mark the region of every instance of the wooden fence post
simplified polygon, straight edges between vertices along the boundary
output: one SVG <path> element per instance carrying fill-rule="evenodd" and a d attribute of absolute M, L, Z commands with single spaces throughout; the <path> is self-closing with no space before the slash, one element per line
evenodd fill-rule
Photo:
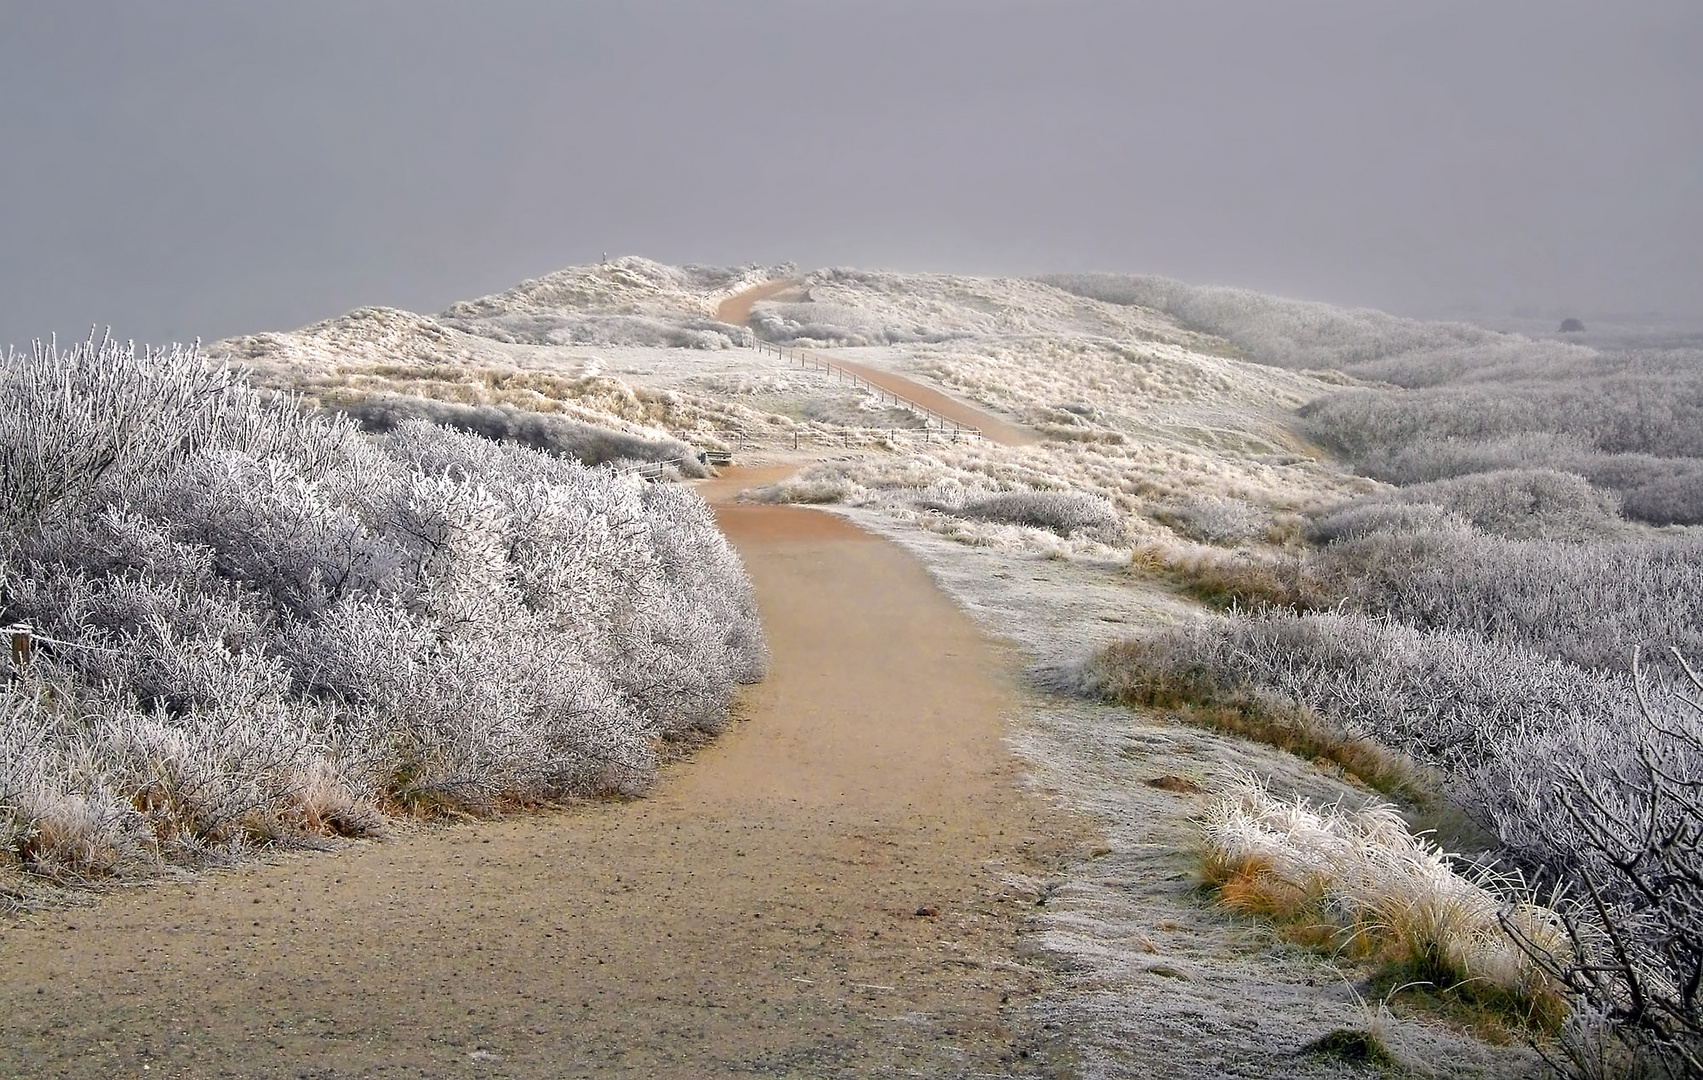
<path fill-rule="evenodd" d="M 26 673 L 33 657 L 33 629 L 28 623 L 16 623 L 6 628 L 10 636 L 12 665 L 20 675 Z"/>

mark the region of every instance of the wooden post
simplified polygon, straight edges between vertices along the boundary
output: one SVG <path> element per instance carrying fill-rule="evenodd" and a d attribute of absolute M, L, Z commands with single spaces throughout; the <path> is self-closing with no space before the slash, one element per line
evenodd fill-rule
<path fill-rule="evenodd" d="M 19 674 L 26 673 L 33 657 L 33 629 L 28 623 L 17 623 L 6 628 L 10 635 L 12 664 Z"/>

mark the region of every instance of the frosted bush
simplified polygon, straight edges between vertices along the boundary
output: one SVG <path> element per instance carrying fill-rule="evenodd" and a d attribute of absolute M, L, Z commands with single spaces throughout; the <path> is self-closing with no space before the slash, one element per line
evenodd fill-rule
<path fill-rule="evenodd" d="M 937 327 L 914 321 L 901 321 L 868 313 L 857 306 L 829 303 L 767 303 L 758 304 L 751 313 L 751 326 L 763 339 L 777 342 L 824 343 L 843 347 L 945 341 L 962 335 L 963 331 Z"/>
<path fill-rule="evenodd" d="M 1469 533 L 1472 524 L 1441 506 L 1424 502 L 1394 502 L 1378 499 L 1352 502 L 1330 510 L 1311 522 L 1307 535 L 1315 543 L 1326 544 L 1338 541 L 1365 537 L 1378 533 L 1451 532 Z"/>
<path fill-rule="evenodd" d="M 1071 292 L 1110 303 L 1136 305 L 1162 311 L 1195 328 L 1227 338 L 1258 361 L 1281 366 L 1311 368 L 1338 367 L 1353 370 L 1356 365 L 1403 354 L 1482 345 L 1497 339 L 1494 333 L 1460 323 L 1429 323 L 1393 316 L 1370 309 L 1345 309 L 1319 303 L 1290 300 L 1242 289 L 1190 285 L 1162 277 L 1101 274 L 1051 275 L 1040 280 Z"/>
<path fill-rule="evenodd" d="M 1551 470 L 1520 469 L 1478 473 L 1408 486 L 1384 496 L 1371 497 L 1326 515 L 1314 532 L 1323 540 L 1380 530 L 1364 527 L 1376 517 L 1387 521 L 1383 531 L 1449 527 L 1456 518 L 1486 533 L 1512 538 L 1582 541 L 1608 537 L 1619 531 L 1619 501 L 1610 493 L 1594 488 L 1583 476 Z M 1386 508 L 1391 502 L 1435 509 L 1403 513 Z"/>
<path fill-rule="evenodd" d="M 1378 532 L 1333 543 L 1313 560 L 1319 577 L 1336 582 L 1340 598 L 1356 608 L 1422 628 L 1469 633 L 1590 668 L 1625 671 L 1639 646 L 1661 651 L 1675 646 L 1692 655 L 1703 651 L 1703 544 L 1693 537 L 1584 544 L 1484 536 L 1452 530 Z"/>
<path fill-rule="evenodd" d="M 1568 948 L 1542 940 L 1525 942 L 1527 951 L 1583 1000 L 1586 1013 L 1608 1023 L 1613 1046 L 1592 1049 L 1570 1041 L 1568 1052 L 1580 1075 L 1592 1076 L 1586 1056 L 1616 1061 L 1617 1075 L 1703 1076 L 1703 802 L 1703 679 L 1681 661 L 1680 674 L 1663 686 L 1640 681 L 1639 709 L 1628 721 L 1611 726 L 1586 721 L 1563 726 L 1507 748 L 1483 774 L 1477 793 L 1509 848 L 1568 888 L 1573 902 L 1565 908 Z"/>
<path fill-rule="evenodd" d="M 521 344 L 629 346 L 717 350 L 745 345 L 749 335 L 737 328 L 708 319 L 670 320 L 634 315 L 595 315 L 564 311 L 548 313 L 515 313 L 476 318 L 443 317 L 444 324 L 478 336 L 502 342 Z"/>
<path fill-rule="evenodd" d="M 1580 436 L 1541 432 L 1526 432 L 1512 435 L 1483 439 L 1458 437 L 1424 438 L 1364 452 L 1356 463 L 1367 475 L 1396 484 L 1414 484 L 1477 473 L 1520 468 L 1556 468 L 1577 471 L 1573 463 L 1593 453 Z"/>
<path fill-rule="evenodd" d="M 1243 500 L 1217 496 L 1193 496 L 1174 506 L 1162 508 L 1155 516 L 1189 538 L 1215 544 L 1232 545 L 1255 538 L 1265 532 L 1271 521 L 1270 514 Z"/>
<path fill-rule="evenodd" d="M 1011 491 L 969 501 L 957 509 L 958 514 L 970 518 L 1047 530 L 1066 536 L 1078 530 L 1101 530 L 1115 528 L 1121 520 L 1115 507 L 1104 498 L 1086 493 L 1053 491 Z"/>
<path fill-rule="evenodd" d="M 9 357 L 3 388 L 20 407 L 42 393 L 60 426 L 44 428 L 27 406 L 0 416 L 0 446 L 12 478 L 9 543 L 0 560 L 0 618 L 29 620 L 50 640 L 34 666 L 42 682 L 13 683 L 0 700 L 0 836 L 28 868 L 65 881 L 135 871 L 161 859 L 192 863 L 316 833 L 371 832 L 387 811 L 460 813 L 596 791 L 642 792 L 655 774 L 657 739 L 722 725 L 734 682 L 761 677 L 765 652 L 748 579 L 700 498 L 679 488 L 642 493 L 630 479 L 550 455 L 412 421 L 375 443 L 346 421 L 305 415 L 291 399 L 266 399 L 187 352 L 142 357 L 110 344 Z M 153 416 L 161 431 L 136 435 L 134 426 Z"/>
<path fill-rule="evenodd" d="M 1361 615 L 1325 612 L 1297 614 L 1275 610 L 1256 617 L 1217 618 L 1166 631 L 1151 638 L 1107 647 L 1084 668 L 1084 685 L 1094 693 L 1115 698 L 1140 689 L 1141 695 L 1209 701 L 1255 691 L 1273 693 L 1311 708 L 1346 729 L 1461 776 L 1523 734 L 1585 719 L 1612 724 L 1632 707 L 1631 683 L 1623 676 L 1597 673 L 1469 634 L 1421 630 Z"/>
<path fill-rule="evenodd" d="M 465 405 L 403 395 L 385 394 L 343 408 L 369 432 L 387 433 L 411 419 L 451 427 L 497 441 L 509 441 L 595 466 L 622 460 L 667 462 L 677 464 L 693 475 L 708 475 L 699 465 L 695 452 L 685 442 L 647 438 L 549 413 L 534 412 L 501 405 Z"/>
<path fill-rule="evenodd" d="M 1611 453 L 1646 453 L 1666 457 L 1703 457 L 1703 395 L 1699 395 L 1695 377 L 1667 376 L 1632 376 L 1532 384 L 1447 386 L 1429 390 L 1404 392 L 1357 390 L 1324 397 L 1301 410 L 1309 431 L 1358 461 L 1424 440 L 1494 440 L 1545 434 L 1571 436 L 1593 449 Z"/>

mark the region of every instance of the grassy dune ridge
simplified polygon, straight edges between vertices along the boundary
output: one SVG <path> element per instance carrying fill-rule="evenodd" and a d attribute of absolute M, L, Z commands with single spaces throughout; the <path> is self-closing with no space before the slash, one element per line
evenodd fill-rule
<path fill-rule="evenodd" d="M 1703 770 L 1686 656 L 1703 655 L 1703 575 L 1694 523 L 1703 369 L 1695 342 L 1579 344 L 1145 278 L 1055 277 L 1037 283 L 831 271 L 807 277 L 808 300 L 756 307 L 759 332 L 889 364 L 1033 426 L 1047 441 L 1035 448 L 978 447 L 896 457 L 858 457 L 820 465 L 768 493 L 770 498 L 855 505 L 961 542 L 1081 560 L 1127 559 L 1138 577 L 1231 606 L 1228 614 L 1104 652 L 1085 667 L 1088 688 L 1138 701 L 1192 704 L 1240 732 L 1311 748 L 1330 745 L 1401 787 L 1408 772 L 1357 746 L 1376 745 L 1434 770 L 1449 798 L 1487 829 L 1495 847 L 1481 857 L 1545 890 L 1559 889 L 1563 932 L 1524 935 L 1543 978 L 1580 996 L 1566 1045 L 1583 1060 L 1594 1046 L 1630 1067 L 1687 1069 L 1698 1044 L 1699 934 L 1693 781 Z M 978 520 L 966 507 L 1027 492 L 1104 500 L 1120 521 L 1086 528 Z M 1515 904 L 1532 893 L 1502 875 L 1494 883 Z M 1363 480 L 1333 469 L 1318 447 L 1364 473 Z"/>
<path fill-rule="evenodd" d="M 1703 937 L 1698 784 L 1703 775 L 1703 687 L 1686 660 L 1703 654 L 1703 551 L 1694 530 L 1637 526 L 1698 524 L 1703 349 L 1683 341 L 1661 349 L 1588 347 L 1147 279 L 1060 279 L 1072 291 L 1160 308 L 1231 340 L 1246 354 L 1283 367 L 1330 363 L 1351 375 L 1387 384 L 1326 394 L 1298 410 L 1301 430 L 1372 476 L 1408 485 L 1313 511 L 1308 548 L 1211 566 L 1212 589 L 1254 609 L 1101 655 L 1090 668 L 1095 684 L 1126 695 L 1152 695 L 1182 680 L 1197 696 L 1258 695 L 1318 711 L 1331 722 L 1439 766 L 1455 798 L 1496 832 L 1502 860 L 1559 893 L 1566 941 L 1527 932 L 1522 943 L 1581 1003 L 1564 1044 L 1571 1071 L 1687 1075 L 1703 1073 Z"/>

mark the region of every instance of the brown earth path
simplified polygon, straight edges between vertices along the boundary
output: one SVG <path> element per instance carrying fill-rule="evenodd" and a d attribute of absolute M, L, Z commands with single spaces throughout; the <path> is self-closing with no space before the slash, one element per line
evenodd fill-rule
<path fill-rule="evenodd" d="M 925 407 L 953 421 L 979 429 L 984 438 L 999 445 L 1008 446 L 1034 445 L 1042 441 L 1038 433 L 1014 424 L 901 375 L 827 354 L 821 354 L 824 358 L 870 383 Z"/>
<path fill-rule="evenodd" d="M 1059 859 L 1074 827 L 1019 790 L 1014 760 L 1002 742 L 1003 716 L 1017 704 L 1003 659 L 904 551 L 825 513 L 792 507 L 722 506 L 717 512 L 751 569 L 773 648 L 773 674 L 742 697 L 743 721 L 690 758 L 666 767 L 653 797 L 400 833 L 392 838 L 103 897 L 90 906 L 24 917 L 0 927 L 0 1075 L 86 1077 L 607 1077 L 1054 1075 L 1061 1049 L 1024 1024 L 1022 1005 L 1048 986 L 1050 975 L 1015 959 L 1016 932 L 1046 892 L 1035 877 Z M 721 482 L 707 493 L 725 499 L 739 483 Z"/>
<path fill-rule="evenodd" d="M 911 401 L 955 422 L 977 429 L 990 441 L 1007 446 L 1033 445 L 1042 441 L 1038 434 L 901 375 L 819 352 L 823 358 L 872 384 Z M 719 320 L 735 325 L 747 325 L 754 304 L 797 286 L 798 279 L 778 279 L 749 288 L 722 301 L 716 313 Z"/>
<path fill-rule="evenodd" d="M 717 319 L 730 325 L 743 326 L 748 324 L 752 307 L 759 301 L 776 295 L 798 285 L 797 279 L 776 279 L 757 285 L 725 298 L 719 303 L 716 314 Z"/>

